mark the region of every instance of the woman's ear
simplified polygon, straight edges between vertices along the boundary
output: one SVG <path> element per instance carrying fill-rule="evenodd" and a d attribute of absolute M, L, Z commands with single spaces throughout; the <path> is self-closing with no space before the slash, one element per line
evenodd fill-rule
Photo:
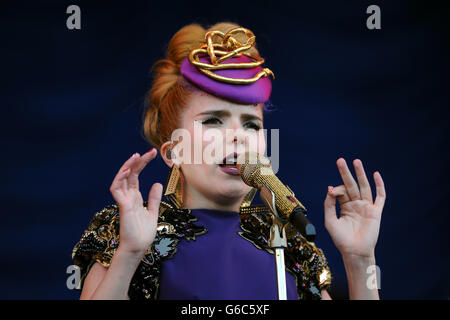
<path fill-rule="evenodd" d="M 173 163 L 173 161 L 170 157 L 171 149 L 171 143 L 169 140 L 161 145 L 160 152 L 161 156 L 166 164 L 170 167 L 172 167 Z"/>

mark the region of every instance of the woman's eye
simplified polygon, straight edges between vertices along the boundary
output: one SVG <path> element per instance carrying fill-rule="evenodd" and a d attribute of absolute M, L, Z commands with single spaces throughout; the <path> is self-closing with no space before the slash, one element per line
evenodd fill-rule
<path fill-rule="evenodd" d="M 246 128 L 250 128 L 255 130 L 256 131 L 260 130 L 262 128 L 256 123 L 252 122 L 248 122 L 244 125 Z"/>
<path fill-rule="evenodd" d="M 202 124 L 220 124 L 223 123 L 219 120 L 221 119 L 216 118 L 210 118 L 208 119 L 203 121 Z"/>

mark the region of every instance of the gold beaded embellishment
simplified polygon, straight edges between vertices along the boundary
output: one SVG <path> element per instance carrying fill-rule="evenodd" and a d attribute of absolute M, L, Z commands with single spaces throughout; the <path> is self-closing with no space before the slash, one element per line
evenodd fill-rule
<path fill-rule="evenodd" d="M 231 78 L 218 75 L 210 70 L 231 69 L 238 69 L 253 68 L 259 66 L 264 63 L 264 59 L 260 57 L 255 57 L 250 54 L 245 52 L 255 45 L 255 35 L 248 29 L 241 27 L 236 27 L 225 33 L 217 30 L 207 32 L 205 36 L 206 44 L 202 44 L 200 48 L 192 50 L 189 56 L 189 60 L 198 70 L 214 80 L 234 84 L 250 84 L 255 82 L 264 76 L 271 76 L 275 79 L 273 72 L 269 69 L 265 68 L 259 72 L 254 77 L 247 79 Z M 254 62 L 242 63 L 232 63 L 222 64 L 220 63 L 233 57 L 239 57 L 243 54 L 252 59 Z M 243 44 L 234 38 L 232 35 L 238 33 L 245 33 L 248 37 L 247 41 Z M 208 54 L 212 64 L 204 63 L 200 62 L 199 57 L 200 53 Z M 218 36 L 222 38 L 222 43 L 213 43 L 213 36 Z"/>

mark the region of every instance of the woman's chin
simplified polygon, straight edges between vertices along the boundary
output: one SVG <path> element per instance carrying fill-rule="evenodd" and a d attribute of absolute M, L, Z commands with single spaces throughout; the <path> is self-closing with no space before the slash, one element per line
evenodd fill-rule
<path fill-rule="evenodd" d="M 222 183 L 220 187 L 219 194 L 224 197 L 231 198 L 237 198 L 245 196 L 250 190 L 252 188 L 247 185 L 241 180 L 236 180 L 238 181 L 227 181 Z"/>

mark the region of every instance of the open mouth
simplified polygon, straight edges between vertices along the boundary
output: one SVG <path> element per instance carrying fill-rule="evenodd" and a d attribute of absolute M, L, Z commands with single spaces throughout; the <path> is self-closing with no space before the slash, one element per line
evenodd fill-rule
<path fill-rule="evenodd" d="M 232 153 L 225 157 L 224 157 L 222 162 L 219 166 L 223 172 L 224 172 L 231 175 L 239 175 L 239 172 L 237 166 L 236 166 L 238 154 L 236 153 Z"/>
<path fill-rule="evenodd" d="M 233 164 L 236 164 L 238 155 L 235 151 L 235 153 L 231 153 L 222 159 L 222 164 L 219 165 Z"/>

